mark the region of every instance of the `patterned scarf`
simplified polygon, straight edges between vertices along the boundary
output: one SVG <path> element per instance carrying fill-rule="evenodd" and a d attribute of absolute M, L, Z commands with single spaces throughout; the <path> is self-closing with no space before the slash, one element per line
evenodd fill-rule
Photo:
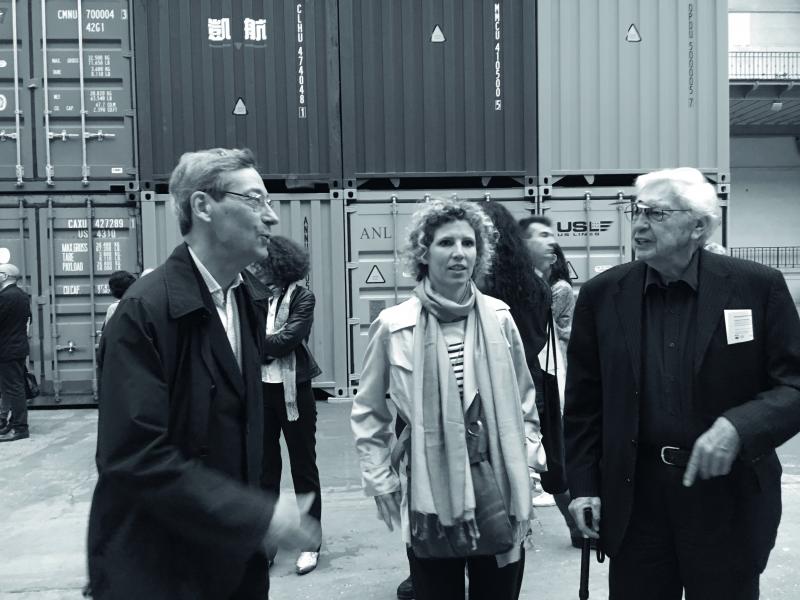
<path fill-rule="evenodd" d="M 281 375 L 284 391 L 284 396 L 288 421 L 295 421 L 299 419 L 299 414 L 296 396 L 296 359 L 295 352 L 291 351 L 286 356 L 276 358 L 281 371 Z M 283 295 L 277 310 L 274 325 L 274 332 L 276 333 L 286 324 L 289 314 L 289 308 L 292 295 L 298 284 L 292 282 L 286 289 Z"/>
<path fill-rule="evenodd" d="M 480 391 L 489 439 L 491 463 L 511 518 L 517 525 L 517 538 L 521 540 L 526 530 L 531 507 L 525 446 L 525 435 L 518 386 L 509 349 L 495 313 L 472 282 L 466 299 L 460 304 L 435 293 L 426 278 L 414 290 L 422 305 L 414 334 L 411 449 L 410 520 L 412 535 L 422 538 L 442 536 L 443 527 L 468 540 L 476 540 L 475 497 L 466 446 L 464 426 L 464 406 L 474 398 L 461 399 L 439 323 L 467 318 L 464 346 L 465 380 L 471 379 Z"/>

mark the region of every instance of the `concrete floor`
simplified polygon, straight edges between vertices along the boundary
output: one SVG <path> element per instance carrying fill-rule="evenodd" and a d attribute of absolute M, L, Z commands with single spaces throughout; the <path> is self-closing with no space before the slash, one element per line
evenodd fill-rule
<path fill-rule="evenodd" d="M 31 411 L 31 439 L 0 445 L 0 507 L 3 523 L 0 547 L 0 597 L 15 600 L 70 600 L 80 598 L 80 590 L 85 582 L 85 541 L 87 516 L 96 475 L 94 465 L 96 411 L 90 410 Z M 351 600 L 393 600 L 397 583 L 407 575 L 404 552 L 398 533 L 390 533 L 376 517 L 374 502 L 362 495 L 358 467 L 348 424 L 350 404 L 319 402 L 318 451 L 323 490 L 323 551 L 317 571 L 300 578 L 294 574 L 294 555 L 280 554 L 272 570 L 272 600 L 300 600 L 344 598 Z M 581 555 L 569 545 L 569 537 L 556 507 L 539 509 L 534 531 L 534 548 L 528 552 L 522 599 L 576 599 Z M 800 573 L 797 568 L 800 551 L 800 436 L 779 449 L 785 471 L 783 491 L 784 513 L 778 540 L 762 582 L 763 600 L 794 600 L 800 597 Z M 602 565 L 592 564 L 590 599 L 607 599 L 607 562 Z M 291 483 L 284 468 L 284 487 L 291 489 Z"/>

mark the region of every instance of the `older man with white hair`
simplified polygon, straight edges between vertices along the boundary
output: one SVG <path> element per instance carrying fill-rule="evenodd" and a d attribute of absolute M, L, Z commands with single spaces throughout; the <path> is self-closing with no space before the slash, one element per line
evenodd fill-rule
<path fill-rule="evenodd" d="M 759 596 L 759 579 L 774 545 L 781 513 L 780 464 L 774 449 L 800 431 L 800 320 L 781 272 L 758 264 L 711 253 L 702 248 L 721 219 L 715 190 L 696 169 L 684 168 L 658 171 L 637 178 L 637 200 L 628 208 L 637 260 L 606 271 L 584 284 L 575 308 L 566 387 L 565 430 L 568 479 L 573 500 L 570 507 L 585 536 L 598 539 L 610 558 L 609 586 L 611 599 L 681 599 L 753 599 Z M 584 525 L 584 510 L 592 515 L 592 526 Z"/>
<path fill-rule="evenodd" d="M 25 360 L 29 353 L 27 326 L 31 316 L 30 297 L 17 284 L 21 277 L 19 268 L 12 264 L 0 264 L 0 392 L 2 396 L 2 406 L 0 406 L 0 442 L 8 442 L 28 438 L 27 405 L 25 395 Z"/>

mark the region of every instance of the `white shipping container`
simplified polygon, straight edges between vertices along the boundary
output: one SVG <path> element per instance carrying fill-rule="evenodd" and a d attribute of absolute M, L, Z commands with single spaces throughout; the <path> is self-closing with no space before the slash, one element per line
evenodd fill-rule
<path fill-rule="evenodd" d="M 541 0 L 537 1 L 538 67 L 539 185 L 550 186 L 566 175 L 630 175 L 667 167 L 690 166 L 698 168 L 719 184 L 727 184 L 729 169 L 727 42 L 727 0 Z"/>

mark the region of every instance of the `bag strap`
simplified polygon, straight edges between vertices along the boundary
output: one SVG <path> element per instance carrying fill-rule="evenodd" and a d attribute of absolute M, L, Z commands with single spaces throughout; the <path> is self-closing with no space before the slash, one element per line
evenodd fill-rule
<path fill-rule="evenodd" d="M 398 472 L 399 472 L 400 463 L 404 455 L 410 452 L 411 432 L 411 426 L 407 424 L 398 437 L 396 442 L 391 451 L 390 459 L 392 467 Z"/>

